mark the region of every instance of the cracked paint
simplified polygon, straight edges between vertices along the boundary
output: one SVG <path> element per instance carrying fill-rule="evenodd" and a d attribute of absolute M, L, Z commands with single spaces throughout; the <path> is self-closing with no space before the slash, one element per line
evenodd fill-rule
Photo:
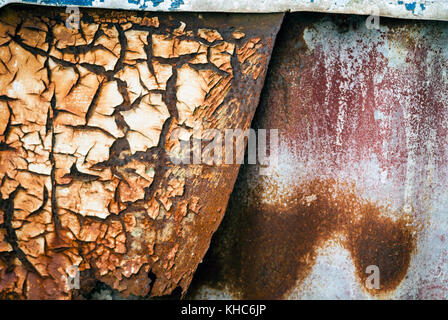
<path fill-rule="evenodd" d="M 59 9 L 14 7 L 0 12 L 0 211 L 0 297 L 36 299 L 65 299 L 82 297 L 97 279 L 124 295 L 157 296 L 170 294 L 177 287 L 185 291 L 223 215 L 239 166 L 174 165 L 168 157 L 177 140 L 171 136 L 176 129 L 183 128 L 193 137 L 193 127 L 199 123 L 206 129 L 248 128 L 257 104 L 273 43 L 283 15 L 254 16 L 249 19 L 222 15 L 199 15 L 138 14 L 127 12 L 83 10 L 79 30 L 67 28 L 63 22 L 67 15 Z M 65 282 L 66 270 L 75 265 L 81 272 L 81 290 L 70 290 Z M 258 59 L 240 64 L 237 56 L 248 56 L 247 49 Z M 248 96 L 235 102 L 237 90 L 249 92 Z M 257 47 L 246 45 L 257 38 Z M 231 36 L 235 26 L 239 31 L 237 37 Z M 221 191 L 213 192 L 219 186 Z"/>

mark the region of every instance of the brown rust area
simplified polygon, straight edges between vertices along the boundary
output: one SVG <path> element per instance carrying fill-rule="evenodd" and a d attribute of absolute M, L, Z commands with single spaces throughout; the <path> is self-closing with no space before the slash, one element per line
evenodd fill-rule
<path fill-rule="evenodd" d="M 252 119 L 268 64 L 251 68 L 251 60 L 242 69 L 237 54 L 246 55 L 246 43 L 255 39 L 261 44 L 253 53 L 268 61 L 282 15 L 251 16 L 214 14 L 161 14 L 123 11 L 81 10 L 80 29 L 68 29 L 65 24 L 66 14 L 59 8 L 13 6 L 1 11 L 0 17 L 0 296 L 34 299 L 64 299 L 86 295 L 95 281 L 101 281 L 124 296 L 158 296 L 170 294 L 178 286 L 184 293 L 198 264 L 207 250 L 211 236 L 220 222 L 238 171 L 238 165 L 219 166 L 174 164 L 170 157 L 180 141 L 173 133 L 180 128 L 187 132 L 181 139 L 192 140 L 194 128 L 198 125 L 205 129 L 247 129 Z M 81 290 L 70 290 L 65 279 L 70 267 L 77 267 L 81 272 Z M 232 34 L 236 28 L 242 35 L 237 40 Z M 248 93 L 241 99 L 234 99 L 240 92 Z"/>
<path fill-rule="evenodd" d="M 418 227 L 413 226 L 412 219 L 408 216 L 402 216 L 396 221 L 389 217 L 381 216 L 380 208 L 376 207 L 372 203 L 368 203 L 363 206 L 363 215 L 353 229 L 349 228 L 348 233 L 349 240 L 343 245 L 348 248 L 352 256 L 360 283 L 365 286 L 367 279 L 370 274 L 366 272 L 366 268 L 370 265 L 378 266 L 380 273 L 380 289 L 365 289 L 375 295 L 389 292 L 395 289 L 405 277 L 410 263 L 412 253 L 414 252 L 416 243 L 416 232 Z"/>
<path fill-rule="evenodd" d="M 244 193 L 244 188 L 250 187 L 244 183 L 241 176 L 228 207 L 230 214 L 226 216 L 212 243 L 212 249 L 205 258 L 205 264 L 197 271 L 203 285 L 205 277 L 207 285 L 221 289 L 227 288 L 238 297 L 244 299 L 282 299 L 305 280 L 314 266 L 318 250 L 329 240 L 335 241 L 350 252 L 356 269 L 356 275 L 362 287 L 372 295 L 384 295 L 397 287 L 405 276 L 416 244 L 415 234 L 418 227 L 413 222 L 412 215 L 401 212 L 391 212 L 388 208 L 364 199 L 357 194 L 354 186 L 334 180 L 313 180 L 294 188 L 293 196 L 286 200 L 285 206 L 263 204 L 258 197 L 261 191 L 256 188 L 250 191 L 249 201 L 242 205 L 238 193 Z M 369 289 L 366 285 L 367 275 L 366 268 L 370 265 L 377 265 L 380 271 L 380 289 Z M 193 296 L 196 289 L 194 284 L 192 290 Z"/>

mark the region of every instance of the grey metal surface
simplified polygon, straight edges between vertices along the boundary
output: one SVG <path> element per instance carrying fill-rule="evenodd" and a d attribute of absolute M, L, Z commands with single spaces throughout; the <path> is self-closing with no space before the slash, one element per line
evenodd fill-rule
<path fill-rule="evenodd" d="M 254 128 L 278 129 L 281 141 L 278 153 L 278 166 L 274 166 L 270 176 L 261 176 L 257 166 L 249 165 L 242 167 L 223 222 L 214 239 L 191 292 L 192 298 L 303 299 L 448 299 L 447 241 L 448 237 L 448 24 L 444 22 L 428 22 L 382 19 L 380 30 L 368 30 L 362 17 L 312 14 L 292 14 L 285 17 L 272 58 L 261 102 L 255 117 Z M 369 266 L 378 266 L 380 289 L 369 289 Z"/>

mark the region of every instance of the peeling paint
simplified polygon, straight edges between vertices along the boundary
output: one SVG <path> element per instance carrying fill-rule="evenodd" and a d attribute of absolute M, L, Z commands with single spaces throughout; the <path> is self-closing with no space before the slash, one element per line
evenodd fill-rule
<path fill-rule="evenodd" d="M 91 294 L 97 280 L 124 296 L 151 297 L 186 291 L 196 268 L 207 250 L 211 236 L 220 223 L 240 165 L 216 166 L 173 164 L 168 156 L 180 141 L 172 133 L 181 127 L 192 135 L 196 123 L 205 129 L 248 129 L 257 105 L 274 40 L 283 14 L 240 16 L 232 15 L 145 13 L 84 9 L 79 30 L 67 28 L 63 21 L 67 14 L 60 8 L 15 6 L 1 9 L 0 18 L 0 296 L 27 299 L 60 299 L 81 298 Z M 66 269 L 76 267 L 81 273 L 81 288 L 72 291 L 66 282 Z M 239 56 L 255 56 L 254 60 L 239 61 Z M 246 35 L 235 40 L 234 28 Z M 237 96 L 238 92 L 248 93 L 245 97 Z M 254 41 L 260 46 L 246 46 Z"/>

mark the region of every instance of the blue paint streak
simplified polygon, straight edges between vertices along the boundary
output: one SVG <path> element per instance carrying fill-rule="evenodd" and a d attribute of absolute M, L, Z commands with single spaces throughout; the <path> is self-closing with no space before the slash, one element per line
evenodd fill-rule
<path fill-rule="evenodd" d="M 37 3 L 50 5 L 61 6 L 68 6 L 66 5 L 75 6 L 82 6 L 93 7 L 93 0 L 21 0 L 24 2 L 37 4 Z M 166 0 L 143 0 L 143 3 L 139 7 L 140 9 L 144 9 L 148 8 L 148 4 L 153 7 L 157 7 Z M 169 9 L 172 10 L 178 9 L 182 4 L 184 4 L 183 0 L 171 0 L 171 5 Z M 127 0 L 127 3 L 133 5 L 138 5 L 142 2 L 139 0 Z M 106 0 L 100 0 L 100 2 L 104 2 Z"/>
<path fill-rule="evenodd" d="M 142 4 L 138 7 L 141 9 L 146 9 L 148 6 L 148 2 L 151 2 L 153 7 L 157 7 L 160 3 L 164 2 L 164 0 L 144 0 Z M 142 1 L 138 0 L 128 0 L 128 3 L 131 4 L 137 5 Z"/>
<path fill-rule="evenodd" d="M 164 2 L 164 0 L 151 0 L 153 4 L 154 7 L 157 7 L 159 4 Z"/>
<path fill-rule="evenodd" d="M 170 10 L 174 10 L 179 8 L 180 6 L 180 5 L 184 4 L 183 0 L 172 0 L 171 7 L 170 5 Z"/>
<path fill-rule="evenodd" d="M 153 7 L 155 7 L 159 6 L 159 4 L 164 2 L 164 0 L 144 0 L 143 4 L 138 7 L 141 9 L 146 9 L 148 6 L 148 2 L 151 2 Z M 135 4 L 137 4 L 141 1 L 137 0 L 128 0 L 128 2 L 133 1 L 135 1 Z"/>
<path fill-rule="evenodd" d="M 415 13 L 416 5 L 417 7 L 417 2 L 408 3 L 404 3 L 404 1 L 400 0 L 397 2 L 399 5 L 403 5 L 404 4 L 406 10 L 411 11 L 413 12 L 411 13 Z M 420 4 L 420 7 L 422 11 L 426 9 L 425 5 L 424 4 Z"/>
<path fill-rule="evenodd" d="M 406 3 L 405 6 L 406 10 L 411 11 L 414 13 L 416 6 L 416 2 L 412 2 L 414 3 Z"/>

